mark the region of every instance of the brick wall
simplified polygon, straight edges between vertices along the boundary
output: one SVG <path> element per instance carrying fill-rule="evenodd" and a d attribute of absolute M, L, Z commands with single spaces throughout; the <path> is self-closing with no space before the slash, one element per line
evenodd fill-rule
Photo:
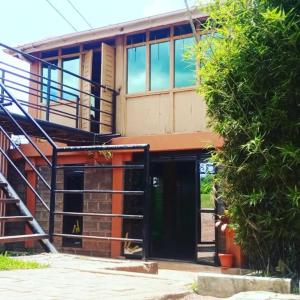
<path fill-rule="evenodd" d="M 55 236 L 54 243 L 59 252 L 106 257 L 110 257 L 111 253 L 111 242 L 103 240 L 94 240 L 82 239 L 82 247 L 62 247 L 62 238 Z M 85 193 L 83 200 L 83 212 L 94 213 L 111 213 L 112 209 L 112 203 L 111 194 L 101 193 Z M 108 169 L 86 169 L 84 175 L 84 189 L 112 189 L 112 172 Z M 85 216 L 83 219 L 83 235 L 90 235 L 106 237 L 111 237 L 111 218 L 107 217 L 99 217 Z M 41 226 L 46 230 L 48 229 L 48 221 L 49 215 L 42 205 L 37 200 L 36 207 L 36 217 Z M 49 198 L 50 194 L 41 181 L 38 181 L 37 188 L 45 202 L 49 205 Z M 55 216 L 55 232 L 62 233 L 63 223 L 62 225 L 63 216 Z M 58 170 L 57 177 L 57 189 L 63 189 L 64 185 L 64 174 L 62 170 Z M 56 210 L 61 211 L 63 210 L 63 194 L 56 194 Z M 47 181 L 50 182 L 50 170 L 46 167 L 41 167 L 40 172 L 45 176 Z"/>
<path fill-rule="evenodd" d="M 48 232 L 49 220 L 49 215 L 48 211 L 44 207 L 43 205 L 37 198 L 36 203 L 36 208 L 35 217 L 39 223 L 46 233 Z M 49 208 L 50 205 L 50 191 L 38 177 L 37 179 L 37 191 Z M 46 182 L 50 183 L 51 176 L 50 175 L 52 170 L 48 167 L 39 167 L 40 172 L 46 181 Z M 56 189 L 63 189 L 63 185 L 64 177 L 62 170 L 57 170 L 57 184 Z M 56 211 L 63 211 L 63 194 L 56 194 Z M 55 232 L 60 233 L 62 232 L 62 216 L 55 216 Z M 57 243 L 57 246 L 60 247 L 60 243 Z"/>
<path fill-rule="evenodd" d="M 26 192 L 26 185 L 19 175 L 13 167 L 9 166 L 7 172 L 7 177 L 8 181 L 14 189 L 22 201 L 26 203 L 25 190 Z M 24 234 L 25 230 L 25 226 L 23 222 L 6 222 L 4 228 L 5 235 L 20 235 Z M 16 216 L 20 215 L 20 211 L 13 205 L 6 205 L 6 216 Z M 14 243 L 6 244 L 5 247 L 6 250 L 22 250 L 25 248 L 24 243 Z M 25 175 L 25 165 L 23 161 L 16 161 L 15 163 L 19 170 Z"/>

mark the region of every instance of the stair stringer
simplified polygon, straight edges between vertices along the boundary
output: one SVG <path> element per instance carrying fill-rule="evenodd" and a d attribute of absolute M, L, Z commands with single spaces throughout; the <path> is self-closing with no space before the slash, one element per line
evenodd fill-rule
<path fill-rule="evenodd" d="M 46 234 L 45 232 L 31 213 L 24 203 L 10 184 L 7 180 L 5 176 L 0 172 L 0 182 L 6 183 L 7 187 L 5 189 L 5 193 L 7 193 L 7 196 L 14 199 L 20 199 L 20 201 L 19 202 L 15 204 L 19 209 L 21 213 L 25 216 L 32 217 L 32 221 L 28 221 L 27 224 L 31 227 L 32 231 L 38 234 Z M 43 248 L 52 253 L 58 253 L 58 252 L 55 247 L 49 240 L 50 239 L 42 239 L 41 241 Z"/>

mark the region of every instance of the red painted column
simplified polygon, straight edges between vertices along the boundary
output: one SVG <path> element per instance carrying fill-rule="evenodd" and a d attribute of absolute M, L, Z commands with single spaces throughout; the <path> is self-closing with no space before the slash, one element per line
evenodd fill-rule
<path fill-rule="evenodd" d="M 120 168 L 114 168 L 112 174 L 113 178 L 112 189 L 115 190 L 124 190 L 124 185 L 125 177 L 124 179 L 125 170 Z M 123 194 L 112 194 L 112 214 L 123 214 L 123 201 L 124 199 Z M 123 225 L 122 218 L 112 217 L 111 237 L 122 237 L 122 229 Z M 123 165 L 126 161 L 130 161 L 132 158 L 132 153 L 113 153 L 112 162 L 113 165 Z M 112 241 L 111 246 L 111 257 L 115 258 L 120 256 L 122 253 L 122 242 L 118 241 Z"/>
<path fill-rule="evenodd" d="M 36 199 L 34 194 L 30 188 L 28 187 L 26 187 L 26 205 L 29 210 L 33 216 L 35 215 L 36 207 Z M 37 181 L 37 177 L 36 173 L 30 168 L 31 167 L 25 166 L 26 176 L 28 181 L 31 185 L 32 187 L 36 189 Z M 34 241 L 26 241 L 25 244 L 26 248 L 33 248 L 35 243 Z M 32 233 L 29 227 L 27 225 L 25 228 L 25 234 L 30 234 Z"/>
<path fill-rule="evenodd" d="M 123 178 L 124 170 L 119 168 L 120 169 L 113 169 L 113 183 L 112 190 L 124 190 L 124 182 Z M 123 214 L 123 194 L 112 194 L 112 214 Z M 112 220 L 112 228 L 111 226 L 112 237 L 122 237 L 122 218 L 116 218 L 115 216 Z M 115 258 L 121 256 L 121 251 L 122 243 L 118 241 L 112 241 L 111 246 L 111 257 Z M 123 159 L 122 154 L 114 154 L 112 160 L 112 165 L 123 165 Z"/>

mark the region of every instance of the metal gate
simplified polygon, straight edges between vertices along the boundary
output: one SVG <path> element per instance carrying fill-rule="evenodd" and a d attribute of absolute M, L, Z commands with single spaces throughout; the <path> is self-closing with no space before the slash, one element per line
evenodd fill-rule
<path fill-rule="evenodd" d="M 50 240 L 53 241 L 53 237 L 57 237 L 73 239 L 81 239 L 115 241 L 124 242 L 133 242 L 141 245 L 142 249 L 142 257 L 145 261 L 149 256 L 148 252 L 149 248 L 149 161 L 149 145 L 145 144 L 138 144 L 136 145 L 110 145 L 88 146 L 60 147 L 56 149 L 53 154 L 53 166 L 51 172 L 52 182 L 50 200 L 50 213 L 49 232 Z M 84 171 L 89 169 L 138 169 L 143 171 L 143 188 L 140 190 L 125 190 L 103 189 L 57 189 L 57 170 L 77 170 Z M 56 209 L 56 198 L 58 194 L 70 194 L 74 195 L 78 194 L 82 195 L 87 194 L 100 194 L 98 193 L 107 194 L 136 195 L 143 198 L 143 214 L 136 214 L 110 213 L 98 211 L 92 212 L 79 212 L 59 210 Z M 83 218 L 88 217 L 130 219 L 140 220 L 143 228 L 142 238 L 113 236 L 103 236 L 63 233 L 55 232 L 55 217 L 60 216 L 74 216 Z M 143 157 L 143 162 L 138 164 L 119 164 L 115 165 L 108 163 L 102 163 L 78 165 L 58 165 L 58 154 L 75 152 L 77 153 L 84 152 L 89 154 L 101 151 L 101 155 L 112 155 L 116 152 L 140 152 Z"/>

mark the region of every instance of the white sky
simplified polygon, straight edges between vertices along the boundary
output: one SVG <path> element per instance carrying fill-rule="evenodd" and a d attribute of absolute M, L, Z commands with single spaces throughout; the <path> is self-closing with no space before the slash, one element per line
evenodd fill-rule
<path fill-rule="evenodd" d="M 71 26 L 65 22 L 45 0 L 0 0 L 1 13 L 0 24 L 1 29 L 0 42 L 13 46 L 35 41 L 49 37 L 74 32 Z M 102 0 L 71 0 L 72 2 L 93 27 L 99 27 L 127 21 L 158 14 L 185 8 L 184 0 L 112 0 L 108 1 Z M 67 0 L 50 0 L 63 14 L 79 31 L 89 29 L 86 24 L 74 10 Z M 194 5 L 196 0 L 187 0 L 190 6 Z"/>

